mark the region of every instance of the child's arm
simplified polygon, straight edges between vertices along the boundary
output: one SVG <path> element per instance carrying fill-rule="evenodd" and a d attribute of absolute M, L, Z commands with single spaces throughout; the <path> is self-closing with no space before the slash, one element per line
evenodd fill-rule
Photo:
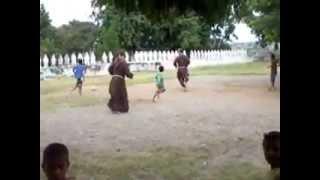
<path fill-rule="evenodd" d="M 85 80 L 85 76 L 87 71 L 87 67 L 86 65 L 83 71 L 83 77 L 82 78 L 84 82 Z"/>
<path fill-rule="evenodd" d="M 109 67 L 108 70 L 110 75 L 113 75 L 113 62 L 112 62 Z"/>
<path fill-rule="evenodd" d="M 134 74 L 130 72 L 129 66 L 125 61 L 123 64 L 125 68 L 125 74 L 128 78 L 132 79 L 134 75 L 132 75 Z"/>
<path fill-rule="evenodd" d="M 177 68 L 177 59 L 176 57 L 173 63 L 174 67 Z"/>
<path fill-rule="evenodd" d="M 187 63 L 186 66 L 189 66 L 190 64 L 190 60 L 186 55 L 186 59 Z"/>

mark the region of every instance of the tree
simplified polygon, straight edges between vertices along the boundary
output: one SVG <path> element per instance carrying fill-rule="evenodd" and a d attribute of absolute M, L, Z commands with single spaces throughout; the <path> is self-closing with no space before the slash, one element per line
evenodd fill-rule
<path fill-rule="evenodd" d="M 280 0 L 247 0 L 242 3 L 241 8 L 241 16 L 242 18 L 259 38 L 261 45 L 265 46 L 267 44 L 280 42 Z"/>
<path fill-rule="evenodd" d="M 50 37 L 51 33 L 51 20 L 50 20 L 48 12 L 45 9 L 45 8 L 43 4 L 40 4 L 40 41 L 46 38 Z"/>
<path fill-rule="evenodd" d="M 61 54 L 79 52 L 89 51 L 93 50 L 96 40 L 98 27 L 90 22 L 71 21 L 68 25 L 64 25 L 58 28 L 53 27 L 51 24 L 51 20 L 48 13 L 45 9 L 44 5 L 40 4 L 40 55 L 46 54 L 50 55 L 54 53 L 56 54 L 60 53 Z"/>
<path fill-rule="evenodd" d="M 146 13 L 139 11 L 139 7 L 134 10 L 127 10 L 124 8 L 117 8 L 112 5 L 118 6 L 116 2 L 103 1 L 93 0 L 93 6 L 97 7 L 101 10 L 96 15 L 97 22 L 102 22 L 102 29 L 98 39 L 104 39 L 107 33 L 117 34 L 118 36 L 120 47 L 130 50 L 149 49 L 176 49 L 181 47 L 185 49 L 204 48 L 214 47 L 210 41 L 209 36 L 218 36 L 215 38 L 219 40 L 219 46 L 216 47 L 222 47 L 220 44 L 226 44 L 225 41 L 229 41 L 234 29 L 234 25 L 232 24 L 235 18 L 231 18 L 229 14 L 219 20 L 210 23 L 202 16 L 198 15 L 196 11 L 190 10 L 182 12 L 179 8 L 172 7 L 167 10 L 165 15 L 158 15 L 162 17 L 155 20 Z M 99 43 L 100 47 L 104 45 L 107 49 L 107 43 Z M 223 28 L 226 29 L 223 36 L 220 35 Z M 215 27 L 215 31 L 210 30 L 213 24 Z M 220 13 L 216 15 L 220 17 Z M 113 29 L 118 29 L 115 31 L 111 30 Z"/>
<path fill-rule="evenodd" d="M 55 37 L 55 29 L 51 24 L 51 19 L 49 18 L 49 14 L 45 9 L 44 5 L 42 4 L 40 4 L 40 55 L 53 53 L 55 49 L 54 40 L 53 40 Z"/>
<path fill-rule="evenodd" d="M 206 19 L 208 23 L 213 23 L 221 21 L 231 13 L 232 13 L 232 7 L 236 13 L 238 9 L 241 1 L 241 0 L 188 0 L 92 0 L 92 5 L 95 7 L 102 7 L 106 5 L 114 5 L 116 8 L 124 10 L 125 12 L 140 11 L 149 18 L 157 21 L 163 18 L 171 17 L 171 9 L 175 8 L 178 15 L 182 15 L 187 13 L 191 11 L 195 12 Z"/>
<path fill-rule="evenodd" d="M 60 53 L 64 54 L 65 53 L 82 52 L 89 51 L 93 50 L 97 35 L 97 26 L 90 22 L 85 22 L 75 21 L 70 21 L 68 25 L 64 25 L 56 29 L 56 47 Z"/>

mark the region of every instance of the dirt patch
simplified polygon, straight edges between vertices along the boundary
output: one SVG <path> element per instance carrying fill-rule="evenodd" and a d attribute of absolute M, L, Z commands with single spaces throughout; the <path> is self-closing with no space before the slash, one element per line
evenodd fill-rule
<path fill-rule="evenodd" d="M 86 107 L 66 108 L 51 112 L 42 112 L 40 127 L 40 153 L 47 144 L 53 142 L 61 142 L 67 144 L 71 150 L 76 150 L 82 153 L 114 153 L 121 149 L 121 153 L 130 153 L 143 152 L 153 148 L 171 147 L 203 149 L 209 153 L 208 166 L 213 167 L 228 161 L 250 162 L 259 167 L 265 167 L 261 145 L 263 132 L 280 129 L 280 96 L 279 91 L 268 91 L 269 76 L 234 76 L 230 77 L 220 76 L 209 76 L 207 77 L 191 77 L 189 91 L 184 93 L 179 86 L 177 80 L 170 80 L 165 82 L 167 91 L 163 94 L 157 103 L 152 103 L 152 96 L 155 89 L 153 84 L 146 84 L 130 86 L 128 90 L 130 106 L 130 112 L 127 114 L 113 115 L 105 105 L 98 105 Z M 106 90 L 101 91 L 101 99 L 106 99 Z M 96 87 L 91 87 L 92 93 L 100 92 Z M 136 176 L 144 176 L 142 173 Z"/>

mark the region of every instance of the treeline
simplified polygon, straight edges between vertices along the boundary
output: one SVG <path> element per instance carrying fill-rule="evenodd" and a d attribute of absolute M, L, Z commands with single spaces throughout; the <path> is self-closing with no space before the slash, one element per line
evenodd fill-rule
<path fill-rule="evenodd" d="M 127 3 L 127 0 L 117 1 L 97 0 L 93 0 L 92 5 L 96 10 L 94 14 L 95 19 L 95 23 L 74 21 L 60 27 L 53 27 L 48 13 L 43 5 L 40 6 L 40 55 L 53 53 L 58 54 L 87 52 L 88 51 L 94 51 L 99 59 L 103 51 L 112 51 L 119 48 L 124 48 L 131 54 L 136 50 L 147 50 L 154 49 L 165 50 L 181 48 L 188 50 L 191 49 L 230 49 L 230 38 L 234 35 L 235 23 L 241 21 L 245 21 L 253 30 L 258 35 L 260 44 L 267 44 L 280 41 L 280 29 L 279 0 L 244 0 L 240 1 L 234 0 L 215 0 L 211 1 L 219 4 L 204 4 L 193 9 L 179 1 L 171 6 L 169 4 L 160 11 L 155 9 L 153 14 L 149 11 L 154 7 L 150 0 L 149 8 L 145 8 L 148 4 L 138 6 L 140 0 L 133 0 L 128 4 L 133 7 L 122 8 L 122 5 Z M 198 0 L 200 4 L 208 1 Z M 209 7 L 212 11 L 208 12 Z"/>

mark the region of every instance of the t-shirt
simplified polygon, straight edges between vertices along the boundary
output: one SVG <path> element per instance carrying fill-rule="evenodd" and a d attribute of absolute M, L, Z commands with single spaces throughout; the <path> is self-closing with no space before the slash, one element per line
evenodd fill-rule
<path fill-rule="evenodd" d="M 156 83 L 157 86 L 163 88 L 164 86 L 164 80 L 163 76 L 161 72 L 157 72 L 155 77 Z"/>
<path fill-rule="evenodd" d="M 73 68 L 74 75 L 76 79 L 82 79 L 80 78 L 84 77 L 85 71 L 86 73 L 86 69 L 85 65 L 79 65 L 81 64 L 77 65 Z"/>

